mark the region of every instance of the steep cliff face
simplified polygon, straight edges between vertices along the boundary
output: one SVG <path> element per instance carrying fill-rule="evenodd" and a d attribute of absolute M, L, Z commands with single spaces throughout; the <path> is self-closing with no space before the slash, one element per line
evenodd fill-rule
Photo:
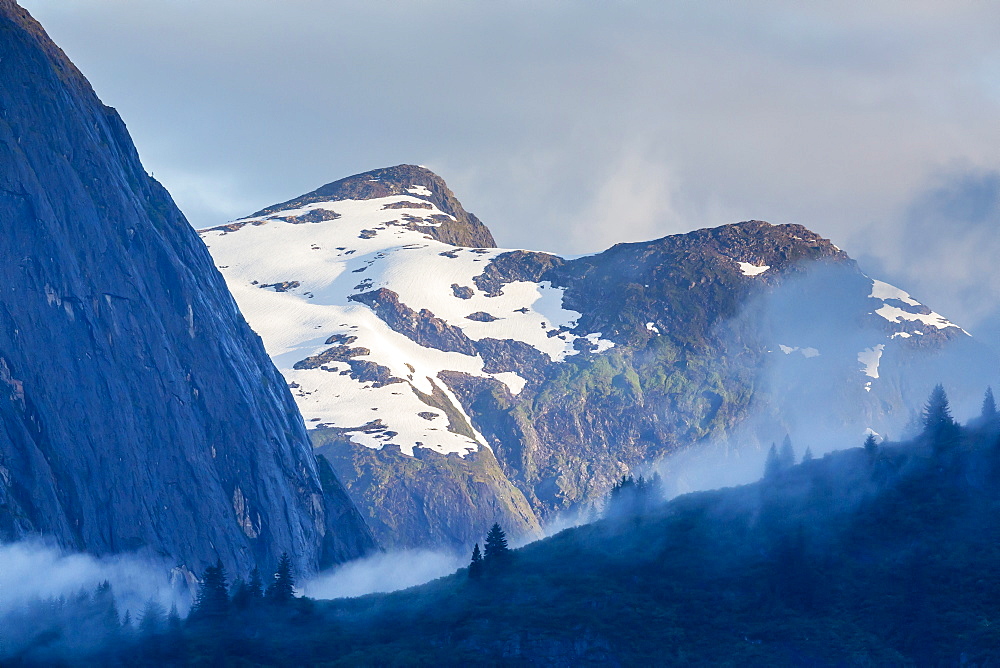
<path fill-rule="evenodd" d="M 53 535 L 64 545 L 97 553 L 146 549 L 199 570 L 220 556 L 230 568 L 267 567 L 286 549 L 304 571 L 361 554 L 372 547 L 371 535 L 334 476 L 328 476 L 325 491 L 297 408 L 255 334 L 247 326 L 204 247 L 163 188 L 145 172 L 117 112 L 102 105 L 83 76 L 23 9 L 10 0 L 0 0 L 0 425 L 0 539 L 9 540 L 33 533 Z"/>
<path fill-rule="evenodd" d="M 496 249 L 439 178 L 421 168 L 401 166 L 358 175 L 202 234 L 234 295 L 292 389 L 320 452 L 329 460 L 386 544 L 472 544 L 496 518 L 514 534 L 533 532 L 558 512 L 601 498 L 617 479 L 678 451 L 725 442 L 748 457 L 786 434 L 808 435 L 814 452 L 863 440 L 865 428 L 895 433 L 936 382 L 980 394 L 996 363 L 965 331 L 893 287 L 866 276 L 843 251 L 805 227 L 749 221 L 610 248 L 604 252 L 571 260 L 538 251 Z M 462 246 L 475 238 L 489 244 Z"/>

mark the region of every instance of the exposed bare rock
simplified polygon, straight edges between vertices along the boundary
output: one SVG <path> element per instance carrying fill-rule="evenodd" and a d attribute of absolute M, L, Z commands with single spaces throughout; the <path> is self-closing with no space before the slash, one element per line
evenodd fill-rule
<path fill-rule="evenodd" d="M 476 354 L 476 345 L 459 328 L 452 326 L 439 319 L 426 309 L 417 312 L 400 302 L 396 293 L 384 288 L 351 296 L 351 300 L 367 305 L 371 309 L 394 330 L 407 336 L 421 345 L 447 351 L 454 351 L 472 355 Z"/>
<path fill-rule="evenodd" d="M 119 114 L 99 101 L 91 86 L 28 13 L 11 0 L 0 1 L 0 327 L 0 542 L 45 534 L 66 547 L 98 554 L 145 551 L 198 571 L 220 558 L 232 572 L 272 568 L 283 551 L 290 552 L 300 573 L 361 555 L 374 547 L 371 535 L 332 471 L 321 472 L 289 390 L 242 317 L 206 249 L 161 185 L 145 173 Z"/>
<path fill-rule="evenodd" d="M 437 221 L 439 225 L 427 227 L 426 232 L 434 238 L 456 246 L 491 248 L 497 246 L 488 228 L 473 214 L 466 212 L 442 179 L 431 171 L 414 165 L 399 165 L 394 167 L 374 170 L 336 181 L 295 199 L 272 206 L 255 213 L 252 217 L 259 217 L 317 202 L 350 199 L 370 199 L 398 195 L 404 195 L 425 199 L 450 217 Z M 414 186 L 426 188 L 430 195 L 417 195 L 413 190 Z"/>

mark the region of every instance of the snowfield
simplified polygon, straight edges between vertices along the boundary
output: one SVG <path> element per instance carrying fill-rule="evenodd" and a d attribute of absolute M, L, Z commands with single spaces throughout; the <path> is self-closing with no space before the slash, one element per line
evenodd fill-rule
<path fill-rule="evenodd" d="M 557 362 L 579 353 L 575 341 L 585 339 L 599 353 L 615 345 L 597 333 L 573 334 L 580 313 L 562 308 L 563 290 L 546 282 L 518 281 L 504 284 L 499 295 L 489 297 L 473 281 L 504 249 L 460 248 L 432 239 L 427 232 L 447 216 L 424 197 L 433 195 L 426 186 L 410 186 L 408 194 L 374 199 L 320 202 L 199 231 L 249 324 L 262 338 L 268 353 L 287 381 L 308 427 L 340 427 L 353 442 L 375 449 L 394 444 L 409 455 L 416 446 L 462 456 L 486 444 L 440 375 L 447 370 L 495 380 L 516 396 L 527 381 L 514 372 L 486 373 L 481 356 L 426 347 L 394 330 L 366 305 L 349 300 L 351 296 L 387 289 L 395 293 L 401 303 L 418 314 L 424 309 L 474 342 L 487 338 L 524 342 Z M 351 371 L 358 362 L 374 363 L 380 373 L 376 379 Z M 332 349 L 341 351 L 336 359 L 306 360 Z"/>
<path fill-rule="evenodd" d="M 354 443 L 375 449 L 394 444 L 409 455 L 418 447 L 463 456 L 487 444 L 443 378 L 450 372 L 491 379 L 514 395 L 521 393 L 528 381 L 513 371 L 487 372 L 475 342 L 492 339 L 522 342 L 557 363 L 585 349 L 599 355 L 615 346 L 599 332 L 580 331 L 578 324 L 581 314 L 563 307 L 563 289 L 548 282 L 514 281 L 506 283 L 494 295 L 475 282 L 505 249 L 456 247 L 432 238 L 433 229 L 452 218 L 433 205 L 434 193 L 425 185 L 412 185 L 399 195 L 371 199 L 323 201 L 245 219 L 200 232 L 249 324 L 262 338 L 269 355 L 284 376 L 309 428 L 338 428 Z M 835 341 L 791 341 L 775 343 L 783 358 L 804 358 L 841 359 L 857 371 L 859 384 L 868 392 L 878 380 L 883 354 L 928 333 L 951 329 L 968 334 L 894 286 L 872 279 L 868 314 L 883 325 L 841 351 Z M 769 265 L 735 262 L 744 276 L 757 277 L 771 269 Z M 430 325 L 431 333 L 408 335 L 408 324 Z M 660 328 L 652 321 L 644 323 L 649 334 L 660 335 Z"/>

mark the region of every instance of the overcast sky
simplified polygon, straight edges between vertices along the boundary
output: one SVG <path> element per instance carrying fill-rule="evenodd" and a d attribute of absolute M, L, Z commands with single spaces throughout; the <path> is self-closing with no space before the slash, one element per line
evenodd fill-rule
<path fill-rule="evenodd" d="M 748 219 L 801 223 L 832 239 L 872 273 L 895 283 L 985 340 L 1000 340 L 1000 3 L 879 0 L 856 3 L 747 2 L 717 3 L 646 0 L 362 0 L 21 0 L 124 118 L 148 170 L 166 185 L 196 228 L 219 224 L 360 171 L 402 163 L 425 164 L 446 179 L 459 198 L 491 228 L 500 245 L 572 254 L 598 251 L 611 245 Z"/>

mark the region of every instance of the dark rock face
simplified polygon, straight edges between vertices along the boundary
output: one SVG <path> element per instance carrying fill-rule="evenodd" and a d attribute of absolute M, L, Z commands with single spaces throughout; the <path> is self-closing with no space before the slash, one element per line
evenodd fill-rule
<path fill-rule="evenodd" d="M 367 514 L 366 519 L 377 535 L 390 537 L 395 546 L 464 546 L 471 540 L 480 540 L 498 518 L 512 535 L 528 535 L 539 530 L 538 521 L 523 494 L 505 477 L 492 451 L 484 448 L 463 458 L 453 455 L 444 455 L 422 448 L 415 449 L 412 457 L 401 453 L 398 447 L 389 446 L 376 450 L 351 443 L 335 430 L 321 429 L 311 432 L 321 458 L 327 458 L 349 489 L 364 490 L 370 497 L 361 507 Z"/>
<path fill-rule="evenodd" d="M 425 308 L 417 312 L 400 302 L 397 293 L 381 287 L 380 289 L 351 296 L 351 300 L 364 304 L 370 308 L 394 330 L 424 346 L 446 351 L 453 351 L 472 355 L 476 354 L 476 344 L 467 337 L 462 330 L 446 323 Z"/>
<path fill-rule="evenodd" d="M 409 195 L 424 199 L 453 218 L 443 217 L 434 221 L 441 224 L 435 226 L 421 226 L 422 219 L 412 217 L 415 225 L 435 239 L 456 246 L 480 248 L 494 248 L 496 244 L 488 228 L 473 214 L 466 212 L 458 200 L 440 177 L 425 168 L 412 165 L 399 165 L 394 167 L 374 170 L 339 180 L 323 186 L 312 192 L 254 213 L 251 217 L 260 217 L 318 202 L 352 199 L 372 199 L 397 195 Z M 430 193 L 423 195 L 406 189 L 412 186 L 425 187 Z M 386 208 L 425 208 L 418 205 L 394 204 Z M 405 212 L 402 219 L 407 220 Z"/>
<path fill-rule="evenodd" d="M 255 564 L 270 568 L 283 550 L 292 554 L 301 573 L 372 550 L 372 536 L 335 476 L 319 470 L 297 410 L 284 383 L 239 312 L 205 248 L 163 188 L 145 173 L 122 121 L 114 110 L 101 104 L 88 83 L 32 18 L 12 0 L 0 0 L 0 286 L 0 540 L 38 533 L 53 536 L 65 546 L 98 554 L 143 549 L 198 570 L 220 557 L 229 568 L 243 573 Z"/>

